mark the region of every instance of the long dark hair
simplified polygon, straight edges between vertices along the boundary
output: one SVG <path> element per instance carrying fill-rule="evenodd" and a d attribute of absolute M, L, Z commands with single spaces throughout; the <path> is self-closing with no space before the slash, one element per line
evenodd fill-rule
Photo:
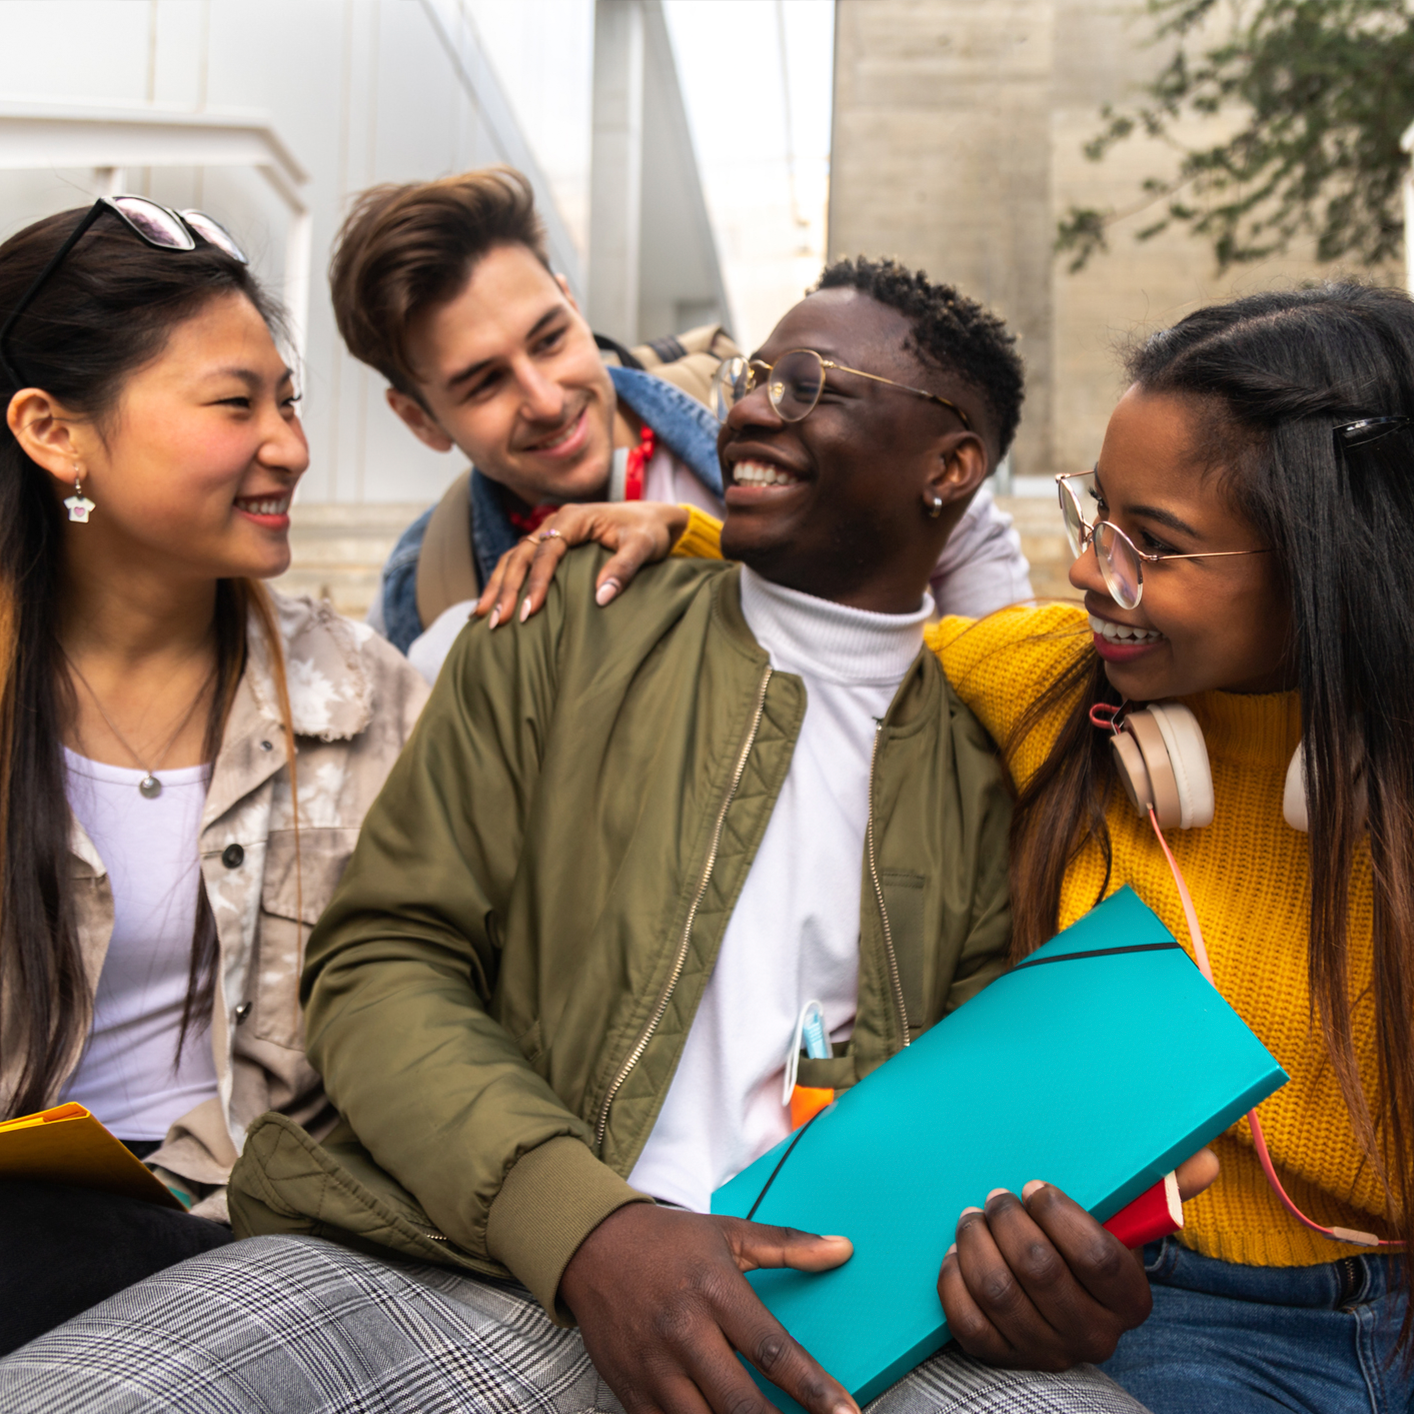
<path fill-rule="evenodd" d="M 1134 349 L 1127 372 L 1144 390 L 1191 399 L 1203 436 L 1204 459 L 1217 469 L 1234 504 L 1272 551 L 1293 615 L 1290 660 L 1300 692 L 1307 775 L 1310 874 L 1309 985 L 1322 1033 L 1361 1145 L 1385 1184 L 1389 1219 L 1407 1246 L 1414 1241 L 1414 432 L 1402 429 L 1358 449 L 1338 448 L 1333 428 L 1360 418 L 1414 416 L 1414 303 L 1401 292 L 1330 283 L 1314 289 L 1257 295 L 1196 312 Z M 1093 650 L 1079 649 L 1068 671 L 1024 716 L 1023 735 L 1063 703 L 1070 711 L 1043 768 L 1021 790 L 1012 830 L 1016 951 L 1028 953 L 1055 930 L 1066 867 L 1088 840 L 1110 858 L 1104 810 L 1115 789 L 1109 749 L 1087 720 L 1091 702 L 1118 701 Z M 1373 880 L 1373 984 L 1379 1076 L 1375 1113 L 1360 1082 L 1350 1023 L 1347 934 L 1351 871 L 1361 849 L 1368 848 Z M 1402 1336 L 1409 1348 L 1413 1307 Z"/>
<path fill-rule="evenodd" d="M 0 870 L 0 1058 L 11 1081 L 0 1095 L 0 1115 L 28 1113 L 47 1103 L 91 1024 L 92 998 L 84 970 L 68 884 L 70 820 L 61 742 L 75 705 L 58 642 L 62 517 L 51 476 L 31 461 L 7 426 L 0 426 Z M 127 378 L 160 354 L 173 328 L 220 295 L 240 293 L 276 328 L 277 313 L 247 268 L 206 243 L 179 254 L 149 247 L 112 217 L 103 217 L 79 242 L 22 316 L 9 339 L 6 353 L 25 386 L 39 386 L 101 427 L 116 407 Z M 275 620 L 264 591 L 252 581 L 219 581 L 214 626 L 217 672 L 205 737 L 207 760 L 214 759 L 245 660 L 248 619 L 254 614 L 270 642 L 288 732 L 290 718 Z M 0 323 L 85 213 L 77 209 L 34 223 L 0 246 Z M 189 1032 L 205 1028 L 213 1000 L 217 941 L 215 919 L 201 886 L 178 1053 Z M 0 398 L 6 406 L 16 389 L 0 374 Z"/>

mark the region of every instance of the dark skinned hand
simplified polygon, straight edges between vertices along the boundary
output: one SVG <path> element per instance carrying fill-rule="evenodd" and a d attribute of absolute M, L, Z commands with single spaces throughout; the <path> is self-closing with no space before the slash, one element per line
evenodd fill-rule
<path fill-rule="evenodd" d="M 506 622 L 518 611 L 523 622 L 542 606 L 556 569 L 569 547 L 593 540 L 615 552 L 600 570 L 596 580 L 596 601 L 602 606 L 611 601 L 644 564 L 665 559 L 688 523 L 688 511 L 680 505 L 648 502 L 563 505 L 536 530 L 500 557 L 475 608 L 476 617 L 491 615 L 490 628 Z"/>
<path fill-rule="evenodd" d="M 786 1331 L 761 1303 L 742 1273 L 762 1267 L 787 1267 L 807 1271 L 826 1271 L 846 1261 L 854 1249 L 844 1237 L 825 1237 L 726 1217 L 702 1215 L 636 1202 L 614 1212 L 589 1234 L 565 1269 L 558 1294 L 576 1318 L 593 1364 L 630 1414 L 764 1414 L 773 1409 L 737 1358 L 737 1351 L 811 1414 L 859 1414 L 855 1402 Z"/>
<path fill-rule="evenodd" d="M 1141 1259 L 1053 1185 L 1035 1181 L 1026 1185 L 1020 1198 L 1001 1188 L 990 1193 L 984 1209 L 966 1208 L 959 1221 L 954 1242 L 942 1264 L 937 1288 L 952 1334 L 966 1352 L 987 1363 L 999 1367 L 1059 1371 L 1083 1361 L 1098 1363 L 1110 1358 L 1122 1333 L 1146 1320 L 1153 1302 Z M 1217 1177 L 1218 1161 L 1206 1148 L 1176 1170 L 1181 1199 L 1186 1201 L 1204 1190 Z"/>

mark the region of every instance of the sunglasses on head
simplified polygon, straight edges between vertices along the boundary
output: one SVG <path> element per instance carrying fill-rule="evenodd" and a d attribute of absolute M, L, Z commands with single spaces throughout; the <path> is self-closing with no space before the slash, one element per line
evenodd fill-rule
<path fill-rule="evenodd" d="M 8 340 L 14 326 L 82 237 L 106 213 L 114 214 L 131 231 L 147 244 L 156 248 L 182 252 L 196 249 L 198 238 L 242 264 L 248 264 L 248 259 L 229 232 L 211 216 L 196 210 L 174 211 L 144 197 L 128 195 L 100 197 L 75 227 L 11 311 L 0 329 L 0 368 L 15 387 L 23 383 L 8 355 Z"/>

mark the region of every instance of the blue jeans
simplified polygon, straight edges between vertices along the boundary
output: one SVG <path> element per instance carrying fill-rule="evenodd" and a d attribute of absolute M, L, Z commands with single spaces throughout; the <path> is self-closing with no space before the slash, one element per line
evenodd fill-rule
<path fill-rule="evenodd" d="M 1287 1268 L 1244 1266 L 1202 1257 L 1169 1238 L 1144 1250 L 1153 1292 L 1153 1314 L 1144 1325 L 1124 1335 L 1113 1358 L 1102 1369 L 1156 1414 L 1266 1414 L 1270 1411 L 1297 1411 L 1301 1414 L 1414 1414 L 1414 1371 L 1403 1365 L 1395 1347 L 1406 1308 L 1398 1257 L 1355 1257 L 1313 1267 Z"/>

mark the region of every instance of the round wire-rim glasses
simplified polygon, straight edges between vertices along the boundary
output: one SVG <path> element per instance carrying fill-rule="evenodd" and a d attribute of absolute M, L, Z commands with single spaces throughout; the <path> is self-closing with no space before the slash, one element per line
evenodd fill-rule
<path fill-rule="evenodd" d="M 738 355 L 724 361 L 713 376 L 712 406 L 720 422 L 724 421 L 731 408 L 758 387 L 764 375 L 770 405 L 785 422 L 800 422 L 817 406 L 824 389 L 826 368 L 853 374 L 898 388 L 941 405 L 955 413 L 966 429 L 971 430 L 970 420 L 960 407 L 940 395 L 826 359 L 813 349 L 794 349 L 783 354 L 772 364 Z"/>
<path fill-rule="evenodd" d="M 0 368 L 17 387 L 22 381 L 8 354 L 8 339 L 15 325 L 84 234 L 106 212 L 116 215 L 128 229 L 149 245 L 157 248 L 186 252 L 196 249 L 197 237 L 242 264 L 248 264 L 247 257 L 230 233 L 212 217 L 198 210 L 175 211 L 144 197 L 131 195 L 100 196 L 76 226 L 13 308 L 0 329 Z"/>
<path fill-rule="evenodd" d="M 1124 532 L 1107 520 L 1087 521 L 1074 482 L 1084 482 L 1082 489 L 1094 495 L 1095 476 L 1093 472 L 1061 473 L 1055 477 L 1067 537 L 1073 554 L 1078 560 L 1092 543 L 1095 548 L 1097 561 L 1108 592 L 1120 609 L 1132 610 L 1138 606 L 1143 596 L 1143 565 L 1178 559 L 1199 559 L 1267 553 L 1266 547 L 1245 550 L 1192 553 L 1149 553 L 1139 550 Z"/>

